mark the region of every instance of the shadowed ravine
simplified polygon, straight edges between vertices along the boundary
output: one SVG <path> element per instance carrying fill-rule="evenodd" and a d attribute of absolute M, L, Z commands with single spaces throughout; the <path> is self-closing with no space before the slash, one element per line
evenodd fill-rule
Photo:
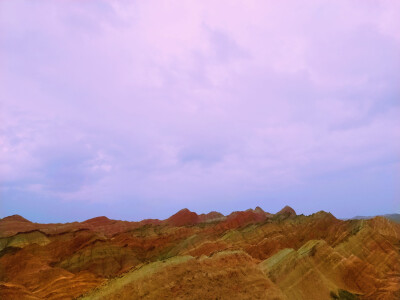
<path fill-rule="evenodd" d="M 363 220 L 339 220 L 329 213 L 321 211 L 310 216 L 298 215 L 289 206 L 274 214 L 268 213 L 258 207 L 253 210 L 234 212 L 227 216 L 214 212 L 199 215 L 185 208 L 164 221 L 154 219 L 132 222 L 112 220 L 105 217 L 99 217 L 82 222 L 59 224 L 43 224 L 33 223 L 17 215 L 0 219 L 0 299 L 244 299 L 400 299 L 400 225 L 383 217 L 379 217 Z"/>

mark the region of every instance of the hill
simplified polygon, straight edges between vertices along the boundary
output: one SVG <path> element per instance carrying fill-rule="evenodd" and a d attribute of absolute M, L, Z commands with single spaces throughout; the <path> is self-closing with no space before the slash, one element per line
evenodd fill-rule
<path fill-rule="evenodd" d="M 62 224 L 45 224 L 33 223 L 19 216 L 13 216 L 0 219 L 0 299 L 246 299 L 400 299 L 400 224 L 383 217 L 355 220 L 339 220 L 329 213 L 321 211 L 308 216 L 298 215 L 292 208 L 286 207 L 274 215 L 258 208 L 234 212 L 226 216 L 216 212 L 200 215 L 187 209 L 182 210 L 165 220 L 150 219 L 139 222 L 112 220 L 104 216 L 90 219 L 86 221 Z"/>
<path fill-rule="evenodd" d="M 388 214 L 373 216 L 358 216 L 351 218 L 354 219 L 371 219 L 378 216 L 383 217 L 395 222 L 400 223 L 400 214 L 395 213 L 393 214 Z"/>

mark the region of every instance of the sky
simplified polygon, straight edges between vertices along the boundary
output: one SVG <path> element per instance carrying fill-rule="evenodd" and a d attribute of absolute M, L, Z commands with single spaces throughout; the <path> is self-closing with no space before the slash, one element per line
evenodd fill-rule
<path fill-rule="evenodd" d="M 0 0 L 0 217 L 17 214 L 36 222 L 55 222 L 80 221 L 100 215 L 123 220 L 164 219 L 185 207 L 198 213 L 219 211 L 225 214 L 258 206 L 273 214 L 287 204 L 303 215 L 325 210 L 340 218 L 400 212 L 400 2 L 391 0 L 284 1 L 151 1 Z"/>

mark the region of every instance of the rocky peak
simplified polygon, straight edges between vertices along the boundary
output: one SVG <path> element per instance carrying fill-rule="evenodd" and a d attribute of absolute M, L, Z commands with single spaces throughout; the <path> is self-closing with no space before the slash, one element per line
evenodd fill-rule
<path fill-rule="evenodd" d="M 199 217 L 195 212 L 191 212 L 189 209 L 185 208 L 176 213 L 166 220 L 166 223 L 175 226 L 180 226 L 197 224 L 199 220 Z"/>
<path fill-rule="evenodd" d="M 5 217 L 1 219 L 0 219 L 1 221 L 14 222 L 27 222 L 31 223 L 32 222 L 28 220 L 19 215 L 15 214 L 17 215 L 13 215 Z"/>
<path fill-rule="evenodd" d="M 320 211 L 319 211 L 311 215 L 312 216 L 316 218 L 331 219 L 336 219 L 330 212 L 326 212 L 322 210 Z"/>
<path fill-rule="evenodd" d="M 254 210 L 255 213 L 264 214 L 265 214 L 265 212 L 261 207 L 257 206 Z"/>
<path fill-rule="evenodd" d="M 285 207 L 275 214 L 277 215 L 294 216 L 296 216 L 296 213 L 294 209 L 289 206 L 285 206 Z"/>

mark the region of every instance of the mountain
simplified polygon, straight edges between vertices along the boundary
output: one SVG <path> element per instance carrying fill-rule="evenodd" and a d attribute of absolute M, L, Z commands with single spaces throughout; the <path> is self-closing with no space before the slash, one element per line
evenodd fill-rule
<path fill-rule="evenodd" d="M 199 221 L 199 216 L 194 212 L 192 212 L 186 208 L 185 208 L 176 213 L 166 220 L 166 223 L 170 225 L 175 226 L 193 225 L 198 223 Z"/>
<path fill-rule="evenodd" d="M 276 215 L 283 215 L 289 217 L 296 216 L 296 213 L 294 209 L 288 206 L 285 206 L 283 209 L 276 213 Z"/>
<path fill-rule="evenodd" d="M 329 213 L 321 211 L 308 216 L 299 215 L 291 208 L 287 206 L 273 215 L 259 208 L 237 211 L 225 216 L 217 212 L 198 214 L 187 209 L 183 209 L 165 220 L 149 219 L 138 222 L 112 220 L 104 216 L 90 219 L 85 221 L 61 224 L 45 224 L 33 223 L 20 216 L 12 216 L 0 219 L 0 299 L 246 299 L 400 299 L 400 224 L 383 217 L 364 219 L 339 220 Z"/>
<path fill-rule="evenodd" d="M 14 215 L 10 216 L 0 219 L 0 221 L 5 222 L 25 222 L 30 223 L 30 221 L 26 219 L 19 215 Z"/>
<path fill-rule="evenodd" d="M 400 223 L 400 214 L 395 213 L 393 214 L 377 215 L 378 216 L 387 218 L 388 219 L 395 222 Z M 375 217 L 377 216 L 355 216 L 357 217 L 353 217 L 352 219 L 371 219 Z"/>

